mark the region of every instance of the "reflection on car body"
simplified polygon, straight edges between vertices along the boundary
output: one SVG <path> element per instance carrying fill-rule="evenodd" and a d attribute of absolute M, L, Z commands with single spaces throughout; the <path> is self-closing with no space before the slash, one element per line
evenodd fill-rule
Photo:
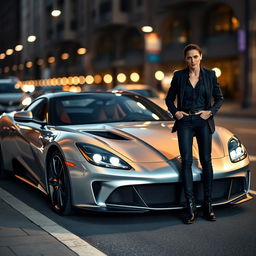
<path fill-rule="evenodd" d="M 141 211 L 178 209 L 184 207 L 184 196 L 180 176 L 180 158 L 176 134 L 171 132 L 173 121 L 167 112 L 142 96 L 128 92 L 120 92 L 116 93 L 106 92 L 88 93 L 59 93 L 43 95 L 38 98 L 22 111 L 4 114 L 0 118 L 0 155 L 2 159 L 0 169 L 2 176 L 9 172 L 39 189 L 49 196 L 53 210 L 59 214 L 67 215 L 72 213 L 73 208 L 109 211 Z M 249 198 L 249 189 L 250 179 L 249 160 L 244 147 L 230 131 L 218 126 L 213 136 L 212 160 L 214 171 L 213 196 L 213 204 L 217 205 L 229 203 L 236 203 Z M 198 148 L 194 148 L 193 174 L 195 185 L 197 206 L 201 205 L 203 199 L 202 182 L 202 171 L 198 159 Z"/>

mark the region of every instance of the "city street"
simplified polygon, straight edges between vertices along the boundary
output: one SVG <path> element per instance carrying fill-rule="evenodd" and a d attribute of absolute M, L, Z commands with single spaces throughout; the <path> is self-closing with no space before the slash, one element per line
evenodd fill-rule
<path fill-rule="evenodd" d="M 15 179 L 9 180 L 0 180 L 0 187 L 60 225 L 89 243 L 106 254 L 112 256 L 156 255 L 160 256 L 169 255 L 187 255 L 191 256 L 196 255 L 212 255 L 225 256 L 227 255 L 252 256 L 256 255 L 256 235 L 255 231 L 256 221 L 255 215 L 256 211 L 256 199 L 234 206 L 223 206 L 215 208 L 217 219 L 216 223 L 209 222 L 200 217 L 198 219 L 194 225 L 184 225 L 181 218 L 183 211 L 175 211 L 153 212 L 141 214 L 124 214 L 80 212 L 75 216 L 61 217 L 52 212 L 44 195 L 33 188 Z M 251 187 L 253 194 L 256 190 L 256 150 L 255 146 L 256 130 L 256 120 L 218 117 L 216 123 L 229 129 L 240 138 L 242 142 L 246 147 L 251 159 L 252 182 Z"/>
<path fill-rule="evenodd" d="M 256 0 L 146 0 L 10 0 L 0 2 L 0 158 L 0 256 L 226 256 L 256 256 L 256 33 Z"/>

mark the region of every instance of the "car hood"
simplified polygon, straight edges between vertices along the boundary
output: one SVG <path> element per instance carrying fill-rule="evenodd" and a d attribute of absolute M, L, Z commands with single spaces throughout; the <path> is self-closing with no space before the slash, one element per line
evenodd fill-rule
<path fill-rule="evenodd" d="M 92 135 L 94 137 L 99 141 L 107 145 L 112 149 L 128 158 L 132 161 L 138 162 L 157 162 L 169 160 L 179 157 L 180 154 L 178 144 L 177 134 L 170 132 L 173 126 L 173 122 L 149 122 L 115 123 L 104 124 L 98 125 L 74 126 L 77 131 Z M 215 133 L 213 137 L 212 154 L 212 158 L 219 158 L 224 157 L 224 152 L 222 144 L 217 133 Z M 194 158 L 198 159 L 198 147 L 195 139 L 194 138 L 193 149 L 193 154 Z"/>

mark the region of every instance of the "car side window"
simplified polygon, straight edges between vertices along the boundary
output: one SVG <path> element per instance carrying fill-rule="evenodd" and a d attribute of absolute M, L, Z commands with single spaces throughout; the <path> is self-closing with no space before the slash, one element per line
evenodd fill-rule
<path fill-rule="evenodd" d="M 34 102 L 24 110 L 31 111 L 33 115 L 33 118 L 39 121 L 44 121 L 46 119 L 47 107 L 47 100 L 43 98 L 44 99 L 39 99 Z"/>

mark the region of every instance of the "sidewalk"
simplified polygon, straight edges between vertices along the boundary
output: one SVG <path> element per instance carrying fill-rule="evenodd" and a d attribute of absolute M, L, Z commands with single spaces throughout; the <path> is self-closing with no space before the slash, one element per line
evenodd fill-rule
<path fill-rule="evenodd" d="M 77 255 L 63 244 L 48 233 L 32 222 L 23 215 L 9 205 L 0 198 L 0 255 L 9 256 L 48 256 L 68 256 L 68 255 L 72 256 Z"/>
<path fill-rule="evenodd" d="M 224 102 L 220 110 L 218 111 L 217 116 L 237 117 L 240 118 L 248 118 L 255 119 L 256 121 L 256 104 L 255 104 L 248 108 L 242 108 L 242 106 L 240 104 L 232 102 L 224 101 Z"/>

